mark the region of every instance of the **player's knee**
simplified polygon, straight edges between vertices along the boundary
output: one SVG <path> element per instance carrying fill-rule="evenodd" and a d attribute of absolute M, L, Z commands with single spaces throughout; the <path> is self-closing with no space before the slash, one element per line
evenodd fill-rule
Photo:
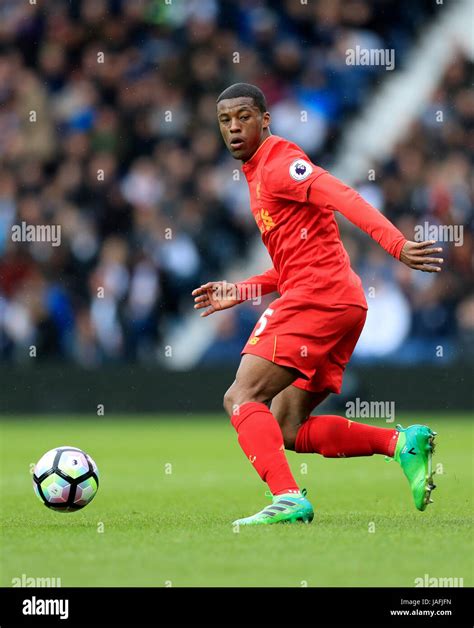
<path fill-rule="evenodd" d="M 266 401 L 264 393 L 257 387 L 245 387 L 235 382 L 225 393 L 223 402 L 224 408 L 229 416 L 232 416 L 244 403 L 253 402 L 264 402 Z"/>
<path fill-rule="evenodd" d="M 227 413 L 230 417 L 236 412 L 240 404 L 239 402 L 242 397 L 242 394 L 238 387 L 234 384 L 225 393 L 223 402 L 224 408 Z"/>
<path fill-rule="evenodd" d="M 232 414 L 233 408 L 232 408 L 234 396 L 233 395 L 232 387 L 228 389 L 224 395 L 223 401 L 223 405 L 226 412 L 230 417 Z"/>

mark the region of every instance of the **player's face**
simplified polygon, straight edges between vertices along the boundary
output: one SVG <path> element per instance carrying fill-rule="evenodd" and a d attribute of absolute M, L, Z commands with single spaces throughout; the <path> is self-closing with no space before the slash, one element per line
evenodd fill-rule
<path fill-rule="evenodd" d="M 222 136 L 227 147 L 234 158 L 245 162 L 251 157 L 268 134 L 268 129 L 270 122 L 270 116 L 268 112 L 263 113 L 255 106 L 252 97 L 240 97 L 231 99 L 224 99 L 217 104 L 217 115 Z"/>

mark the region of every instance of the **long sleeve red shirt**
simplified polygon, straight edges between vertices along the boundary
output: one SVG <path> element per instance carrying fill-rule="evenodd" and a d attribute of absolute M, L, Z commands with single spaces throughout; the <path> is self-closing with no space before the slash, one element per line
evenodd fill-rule
<path fill-rule="evenodd" d="M 273 134 L 263 142 L 250 160 L 244 163 L 243 170 L 249 184 L 251 207 L 264 244 L 269 252 L 273 262 L 273 268 L 260 275 L 255 276 L 237 284 L 260 285 L 261 295 L 277 290 L 282 294 L 289 290 L 299 290 L 329 307 L 345 304 L 354 304 L 367 308 L 360 279 L 351 268 L 348 255 L 343 246 L 333 211 L 338 211 L 373 238 L 390 254 L 398 259 L 406 239 L 401 232 L 376 209 L 368 203 L 354 190 L 323 169 L 313 164 L 298 146 Z"/>

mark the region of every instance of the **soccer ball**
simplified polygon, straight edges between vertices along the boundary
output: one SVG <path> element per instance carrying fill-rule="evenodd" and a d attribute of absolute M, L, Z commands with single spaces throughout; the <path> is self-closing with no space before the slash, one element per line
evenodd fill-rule
<path fill-rule="evenodd" d="M 90 456 L 76 447 L 63 446 L 51 450 L 44 454 L 35 466 L 33 474 L 33 484 L 36 495 L 47 507 L 60 512 L 69 512 L 81 509 L 92 501 L 97 492 L 99 483 L 97 466 Z"/>

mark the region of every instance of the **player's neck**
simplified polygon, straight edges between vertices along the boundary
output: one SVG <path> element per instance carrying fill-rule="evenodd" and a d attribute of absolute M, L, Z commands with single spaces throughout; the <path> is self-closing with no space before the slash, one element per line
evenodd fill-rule
<path fill-rule="evenodd" d="M 242 160 L 244 164 L 245 163 L 251 160 L 253 157 L 258 151 L 267 139 L 272 136 L 272 135 L 269 129 L 266 129 L 263 133 L 259 144 L 255 150 L 250 157 L 246 160 Z"/>

